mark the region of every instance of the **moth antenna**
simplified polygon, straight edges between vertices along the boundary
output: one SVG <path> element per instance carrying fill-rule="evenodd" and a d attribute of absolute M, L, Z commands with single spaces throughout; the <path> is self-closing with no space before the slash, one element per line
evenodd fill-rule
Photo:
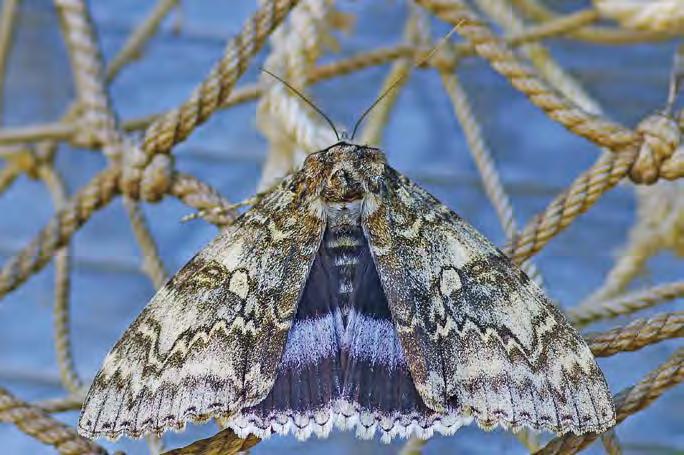
<path fill-rule="evenodd" d="M 352 131 L 351 138 L 352 142 L 358 128 L 366 116 L 400 83 L 404 81 L 409 76 L 408 72 L 403 75 L 392 82 L 388 88 L 368 107 L 356 122 Z M 425 57 L 414 64 L 413 68 L 423 65 L 433 57 L 437 50 L 442 47 L 458 28 L 462 22 L 459 22 L 432 48 Z"/>
<path fill-rule="evenodd" d="M 319 114 L 324 118 L 333 130 L 335 134 L 338 141 L 340 140 L 340 136 L 334 124 L 328 116 L 311 101 L 299 91 L 294 87 L 283 79 L 275 74 L 264 68 L 261 68 L 262 71 L 267 74 L 279 81 L 297 95 L 311 107 Z"/>

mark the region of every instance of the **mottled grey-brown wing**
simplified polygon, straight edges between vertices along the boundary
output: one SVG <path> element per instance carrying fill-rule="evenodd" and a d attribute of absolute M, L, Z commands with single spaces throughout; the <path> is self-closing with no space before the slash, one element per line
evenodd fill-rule
<path fill-rule="evenodd" d="M 288 179 L 222 232 L 161 288 L 107 356 L 88 393 L 79 422 L 79 430 L 84 436 L 116 438 L 124 433 L 135 438 L 147 433 L 160 433 L 170 428 L 182 429 L 186 421 L 203 421 L 211 417 L 224 416 L 261 401 L 271 389 L 300 295 L 323 233 L 324 223 L 310 201 L 290 191 Z"/>
<path fill-rule="evenodd" d="M 556 433 L 602 431 L 614 424 L 614 407 L 604 377 L 585 342 L 541 290 L 505 256 L 471 226 L 429 194 L 389 167 L 384 178 L 383 196 L 373 201 L 368 201 L 363 223 L 393 318 L 416 388 L 428 406 L 441 412 L 473 416 L 482 427 L 502 426 L 552 430 Z"/>

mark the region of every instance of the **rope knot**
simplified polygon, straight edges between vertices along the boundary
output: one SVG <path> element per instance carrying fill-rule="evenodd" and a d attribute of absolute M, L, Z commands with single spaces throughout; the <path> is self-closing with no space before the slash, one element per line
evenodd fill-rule
<path fill-rule="evenodd" d="M 643 120 L 638 126 L 636 131 L 642 139 L 637 158 L 630 171 L 630 178 L 636 183 L 653 184 L 661 177 L 661 170 L 681 143 L 681 131 L 676 121 L 670 117 L 662 114 L 654 114 Z"/>
<path fill-rule="evenodd" d="M 139 146 L 131 146 L 128 153 L 124 154 L 123 165 L 124 166 L 120 185 L 123 193 L 127 196 L 133 199 L 140 199 L 150 202 L 155 202 L 161 199 L 169 190 L 172 184 L 173 168 L 173 159 L 170 154 L 162 153 L 155 154 L 148 163 L 148 157 Z"/>

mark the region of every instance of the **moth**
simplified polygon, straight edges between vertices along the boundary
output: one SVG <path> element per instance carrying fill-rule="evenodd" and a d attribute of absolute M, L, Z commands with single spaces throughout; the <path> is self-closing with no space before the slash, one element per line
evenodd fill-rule
<path fill-rule="evenodd" d="M 290 433 L 301 439 L 327 436 L 334 426 L 355 430 L 359 437 L 370 438 L 379 433 L 384 442 L 396 437 L 448 435 L 474 420 L 483 429 L 524 427 L 561 433 L 602 432 L 615 424 L 614 405 L 604 377 L 584 340 L 534 282 L 467 222 L 392 167 L 381 150 L 342 141 L 307 157 L 300 170 L 289 175 L 214 239 L 161 288 L 107 356 L 88 393 L 79 422 L 82 436 L 115 438 L 182 429 L 186 423 L 218 418 L 242 437 Z"/>

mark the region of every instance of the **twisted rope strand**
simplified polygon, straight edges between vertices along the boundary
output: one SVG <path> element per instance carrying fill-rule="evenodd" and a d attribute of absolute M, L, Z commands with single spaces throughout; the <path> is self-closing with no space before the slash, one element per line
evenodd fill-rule
<path fill-rule="evenodd" d="M 378 96 L 386 95 L 379 104 L 369 114 L 358 140 L 359 143 L 373 145 L 381 142 L 383 132 L 388 123 L 390 114 L 400 93 L 401 89 L 406 82 L 414 66 L 414 62 L 409 59 L 401 59 L 394 62 L 384 79 L 381 87 L 378 92 Z M 407 46 L 418 47 L 429 39 L 427 25 L 419 13 L 418 8 L 412 8 L 403 33 Z M 386 91 L 392 87 L 391 92 Z"/>
<path fill-rule="evenodd" d="M 544 110 L 549 117 L 557 121 L 573 132 L 611 150 L 619 151 L 639 143 L 639 136 L 631 130 L 601 117 L 587 113 L 570 100 L 563 97 L 549 87 L 536 73 L 532 68 L 522 63 L 500 38 L 496 37 L 481 18 L 476 14 L 462 0 L 415 0 L 443 20 L 453 25 L 460 24 L 457 31 L 470 41 L 479 55 L 490 62 L 493 68 L 508 79 L 512 85 L 526 95 L 532 103 Z"/>
<path fill-rule="evenodd" d="M 76 81 L 79 105 L 71 105 L 60 123 L 0 131 L 0 141 L 31 142 L 44 138 L 102 149 L 110 159 L 109 166 L 67 202 L 33 241 L 0 269 L 0 299 L 55 257 L 57 268 L 55 317 L 58 360 L 66 389 L 76 391 L 77 380 L 69 347 L 68 310 L 68 268 L 63 250 L 76 230 L 118 193 L 126 195 L 124 201 L 138 242 L 147 261 L 142 267 L 158 287 L 166 275 L 136 199 L 155 201 L 169 193 L 200 212 L 207 221 L 223 226 L 235 218 L 234 208 L 212 188 L 192 176 L 175 172 L 168 151 L 216 110 L 263 96 L 265 84 L 252 84 L 233 90 L 237 78 L 244 72 L 247 62 L 297 1 L 266 0 L 240 34 L 228 45 L 224 56 L 188 101 L 172 112 L 128 121 L 119 128 L 107 91 L 107 82 L 140 51 L 178 0 L 159 0 L 149 16 L 134 32 L 106 71 L 86 6 L 82 0 L 58 0 L 58 5 Z M 652 182 L 659 178 L 676 179 L 684 174 L 680 132 L 672 118 L 651 115 L 632 131 L 591 114 L 599 110 L 554 64 L 545 49 L 535 43 L 524 48 L 535 68 L 528 68 L 505 45 L 518 46 L 554 36 L 607 39 L 661 38 L 667 34 L 652 35 L 613 28 L 589 26 L 599 18 L 595 10 L 584 10 L 565 16 L 542 10 L 543 22 L 526 26 L 498 0 L 478 0 L 484 12 L 505 26 L 507 37 L 498 37 L 461 1 L 422 1 L 418 1 L 448 21 L 469 20 L 459 28 L 469 42 L 450 45 L 451 55 L 431 62 L 447 78 L 462 58 L 476 54 L 485 58 L 518 89 L 560 123 L 616 153 L 605 153 L 510 244 L 509 251 L 518 262 L 531 256 L 627 175 L 635 182 Z M 378 49 L 318 67 L 308 65 L 318 53 L 320 25 L 311 19 L 321 12 L 328 0 L 309 0 L 301 4 L 305 13 L 292 18 L 306 30 L 300 49 L 288 53 L 287 62 L 302 85 L 401 58 L 414 59 L 424 54 L 422 45 L 406 44 Z M 46 414 L 80 407 L 79 395 L 27 405 L 0 388 L 0 420 L 12 422 L 31 435 L 43 428 L 37 439 L 57 446 L 62 453 L 98 453 L 70 438 Z M 600 333 L 586 335 L 596 356 L 639 349 L 649 344 L 684 335 L 683 312 L 660 314 Z M 575 309 L 569 314 L 578 324 L 632 312 L 684 294 L 684 286 L 677 282 Z M 638 384 L 616 396 L 619 421 L 644 408 L 666 389 L 681 381 L 684 354 L 667 362 Z M 22 174 L 45 180 L 51 187 L 58 177 L 46 156 L 21 146 L 0 149 L 0 157 L 9 159 L 0 171 L 0 193 Z M 196 444 L 194 449 L 208 453 L 237 453 L 253 443 L 222 432 L 225 445 Z M 573 437 L 558 438 L 544 449 L 572 453 L 599 436 Z M 148 127 L 141 147 L 129 147 L 124 132 Z M 501 197 L 503 190 L 490 158 L 490 194 Z M 515 231 L 504 199 L 496 208 L 508 231 Z M 619 453 L 619 443 L 612 432 L 601 436 L 609 453 Z M 534 8 L 537 0 L 517 0 L 517 4 Z M 47 144 L 51 157 L 57 142 Z M 380 121 L 383 126 L 389 107 Z"/>
<path fill-rule="evenodd" d="M 83 401 L 81 397 L 75 397 L 69 394 L 69 396 L 33 402 L 32 405 L 40 409 L 49 414 L 66 412 L 69 411 L 80 411 Z"/>
<path fill-rule="evenodd" d="M 634 386 L 624 389 L 614 397 L 616 412 L 616 421 L 618 425 L 631 415 L 645 408 L 666 391 L 670 388 L 684 381 L 684 348 L 680 348 L 664 363 L 655 369 Z M 594 433 L 582 435 L 567 434 L 554 439 L 534 455 L 554 455 L 559 454 L 568 455 L 576 453 L 586 447 L 600 436 Z"/>
<path fill-rule="evenodd" d="M 496 212 L 507 238 L 511 241 L 516 238 L 518 230 L 513 211 L 513 207 L 501 181 L 493 159 L 484 141 L 481 129 L 473 114 L 467 95 L 456 75 L 451 73 L 440 72 L 442 82 L 451 101 L 456 115 L 467 140 L 469 149 L 480 174 L 484 189 Z M 531 261 L 524 261 L 522 266 L 528 275 L 534 279 L 539 277 L 539 271 Z"/>
<path fill-rule="evenodd" d="M 137 243 L 141 250 L 142 264 L 142 270 L 150 279 L 155 289 L 159 289 L 166 281 L 167 273 L 161 259 L 157 245 L 147 225 L 147 222 L 138 203 L 124 196 L 123 201 L 130 220 Z"/>
<path fill-rule="evenodd" d="M 570 224 L 581 214 L 588 210 L 599 198 L 604 193 L 615 186 L 623 178 L 627 175 L 637 157 L 637 149 L 629 149 L 625 153 L 615 154 L 605 152 L 600 156 L 596 163 L 578 177 L 569 188 L 556 197 L 543 212 L 530 221 L 517 238 L 507 246 L 504 250 L 515 262 L 520 263 L 540 250 L 552 238 Z"/>
<path fill-rule="evenodd" d="M 664 32 L 628 30 L 621 28 L 605 26 L 587 26 L 571 32 L 568 37 L 576 40 L 599 44 L 620 45 L 641 43 L 667 40 L 671 39 L 677 35 L 677 30 L 672 30 L 668 33 Z M 546 22 L 555 20 L 562 16 L 548 8 L 538 0 L 513 0 L 513 3 L 528 15 L 538 21 Z"/>
<path fill-rule="evenodd" d="M 15 289 L 29 277 L 47 264 L 56 251 L 67 243 L 76 230 L 90 218 L 94 212 L 108 204 L 118 192 L 118 180 L 120 176 L 120 168 L 113 167 L 102 171 L 85 186 L 73 196 L 63 209 L 59 211 L 39 233 L 30 244 L 14 257 L 5 263 L 0 270 L 0 298 Z"/>
<path fill-rule="evenodd" d="M 601 438 L 604 449 L 608 455 L 622 455 L 622 448 L 616 433 L 614 429 L 610 429 L 601 436 Z"/>
<path fill-rule="evenodd" d="M 22 251 L 4 264 L 0 271 L 0 298 L 16 288 L 47 264 L 56 250 L 66 244 L 79 227 L 83 225 L 95 212 L 108 204 L 120 191 L 118 186 L 121 173 L 120 167 L 112 166 L 96 175 L 89 183 L 73 196 L 64 209 L 58 212 L 47 225 Z M 206 212 L 202 217 L 213 224 L 222 225 L 228 224 L 234 219 L 235 213 L 230 203 L 220 196 L 216 190 L 192 176 L 176 172 L 173 176 L 169 193 L 196 210 Z M 219 208 L 219 210 L 209 210 L 207 209 Z"/>
<path fill-rule="evenodd" d="M 15 16 L 17 12 L 19 4 L 19 0 L 4 0 L 2 6 L 0 13 L 0 122 L 2 124 L 4 100 L 4 91 L 6 72 L 6 66 L 12 43 L 15 29 Z"/>
<path fill-rule="evenodd" d="M 55 301 L 53 311 L 55 335 L 55 345 L 57 361 L 61 380 L 65 388 L 72 394 L 79 394 L 82 390 L 83 384 L 77 372 L 73 358 L 71 341 L 70 320 L 70 292 L 71 288 L 70 273 L 70 249 L 68 243 L 63 247 L 57 250 L 55 254 Z M 67 197 L 65 185 L 61 177 L 49 163 L 40 167 L 38 171 L 41 178 L 49 189 L 56 209 L 60 210 L 66 205 Z"/>
<path fill-rule="evenodd" d="M 582 304 L 567 311 L 567 315 L 571 322 L 577 325 L 583 326 L 599 320 L 630 314 L 659 304 L 666 301 L 676 299 L 684 296 L 684 281 L 678 281 L 642 290 L 633 292 L 611 300 L 600 301 L 596 302 L 592 301 Z"/>
<path fill-rule="evenodd" d="M 14 424 L 18 429 L 42 442 L 54 446 L 62 455 L 106 455 L 106 451 L 95 443 L 79 436 L 75 430 L 52 418 L 42 410 L 14 397 L 5 389 L 0 386 L 0 421 Z"/>
<path fill-rule="evenodd" d="M 133 31 L 117 54 L 112 58 L 104 72 L 105 76 L 105 82 L 110 83 L 124 67 L 141 56 L 142 50 L 149 41 L 156 33 L 163 20 L 165 19 L 172 9 L 178 5 L 180 0 L 158 0 L 153 9 L 141 24 Z"/>
<path fill-rule="evenodd" d="M 661 313 L 649 318 L 637 319 L 625 326 L 603 332 L 586 334 L 584 337 L 593 353 L 597 357 L 605 357 L 613 355 L 619 352 L 626 352 L 638 350 L 648 345 L 669 339 L 684 336 L 684 312 Z"/>
<path fill-rule="evenodd" d="M 198 454 L 207 455 L 235 455 L 241 453 L 247 453 L 249 449 L 258 443 L 260 439 L 252 435 L 244 439 L 239 438 L 232 430 L 226 429 L 209 438 L 198 440 L 185 447 L 168 451 L 162 455 L 194 455 Z"/>
<path fill-rule="evenodd" d="M 144 167 L 149 164 L 155 154 L 168 153 L 174 145 L 184 140 L 200 124 L 207 120 L 230 94 L 238 78 L 244 73 L 251 58 L 261 47 L 269 35 L 280 23 L 291 9 L 297 4 L 299 0 L 271 0 L 266 2 L 243 27 L 240 33 L 228 44 L 221 60 L 214 66 L 205 80 L 194 90 L 189 99 L 177 108 L 170 111 L 154 121 L 146 130 L 141 144 L 142 154 L 127 166 L 124 177 L 128 194 L 134 198 L 139 192 L 138 183 L 141 178 Z"/>

